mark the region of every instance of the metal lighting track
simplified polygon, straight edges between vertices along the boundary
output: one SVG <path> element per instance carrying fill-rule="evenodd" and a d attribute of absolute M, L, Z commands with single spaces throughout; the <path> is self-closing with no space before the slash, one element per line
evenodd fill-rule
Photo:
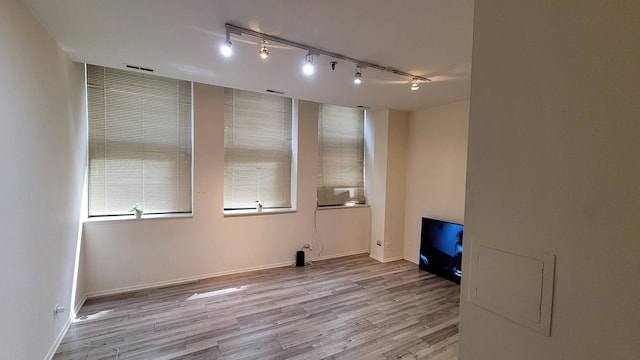
<path fill-rule="evenodd" d="M 421 81 L 431 81 L 430 79 L 425 77 L 408 73 L 389 66 L 385 66 L 357 59 L 337 53 L 313 47 L 305 44 L 292 41 L 276 36 L 270 35 L 256 31 L 231 24 L 225 23 L 226 32 L 239 35 L 246 34 L 268 41 L 286 45 L 308 51 L 309 54 L 316 55 L 325 55 L 333 58 L 351 62 L 362 68 L 370 67 L 385 72 L 389 72 L 398 75 Z"/>

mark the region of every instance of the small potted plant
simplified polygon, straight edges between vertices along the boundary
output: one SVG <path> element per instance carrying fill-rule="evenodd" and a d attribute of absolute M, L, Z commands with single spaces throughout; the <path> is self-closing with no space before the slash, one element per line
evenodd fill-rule
<path fill-rule="evenodd" d="M 264 202 L 260 200 L 256 200 L 256 208 L 257 212 L 262 212 L 264 206 Z"/>
<path fill-rule="evenodd" d="M 142 206 L 138 203 L 131 208 L 130 212 L 134 212 L 135 214 L 136 219 L 140 219 L 142 215 L 143 211 Z"/>

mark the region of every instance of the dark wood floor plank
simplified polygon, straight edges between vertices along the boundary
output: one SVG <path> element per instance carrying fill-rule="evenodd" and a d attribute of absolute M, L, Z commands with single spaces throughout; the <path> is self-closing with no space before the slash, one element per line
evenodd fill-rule
<path fill-rule="evenodd" d="M 445 360 L 458 359 L 459 286 L 418 269 L 416 265 L 406 261 L 379 263 L 364 254 L 316 262 L 301 268 L 288 267 L 223 276 L 189 283 L 87 300 L 53 357 L 57 360 L 96 359 L 115 359 L 115 351 L 112 347 L 118 348 L 120 360 L 153 359 L 165 360 L 244 359 L 414 359 Z"/>

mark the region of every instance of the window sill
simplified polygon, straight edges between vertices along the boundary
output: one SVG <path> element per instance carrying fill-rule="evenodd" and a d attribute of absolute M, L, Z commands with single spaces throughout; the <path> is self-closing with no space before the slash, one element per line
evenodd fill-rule
<path fill-rule="evenodd" d="M 224 217 L 254 216 L 261 215 L 279 214 L 288 213 L 295 213 L 297 209 L 293 208 L 280 208 L 276 209 L 264 209 L 260 212 L 254 209 L 232 210 L 224 210 Z"/>
<path fill-rule="evenodd" d="M 332 210 L 341 209 L 345 209 L 360 208 L 369 207 L 369 204 L 356 204 L 352 205 L 348 205 L 328 206 L 318 206 L 317 209 L 319 211 Z"/>
<path fill-rule="evenodd" d="M 104 216 L 92 217 L 84 219 L 82 223 L 101 223 L 110 222 L 133 221 L 140 221 L 158 219 L 188 218 L 192 218 L 194 213 L 177 213 L 175 214 L 143 214 L 141 218 L 137 219 L 133 214 L 129 215 L 115 216 Z"/>

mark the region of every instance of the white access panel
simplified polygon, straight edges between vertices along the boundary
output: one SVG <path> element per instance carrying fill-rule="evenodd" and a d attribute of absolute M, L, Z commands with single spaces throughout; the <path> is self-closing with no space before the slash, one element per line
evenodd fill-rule
<path fill-rule="evenodd" d="M 550 332 L 555 260 L 555 255 L 544 253 L 536 256 L 516 254 L 512 252 L 480 246 L 472 250 L 471 266 L 469 288 L 469 301 L 485 309 L 505 318 L 549 336 Z"/>

